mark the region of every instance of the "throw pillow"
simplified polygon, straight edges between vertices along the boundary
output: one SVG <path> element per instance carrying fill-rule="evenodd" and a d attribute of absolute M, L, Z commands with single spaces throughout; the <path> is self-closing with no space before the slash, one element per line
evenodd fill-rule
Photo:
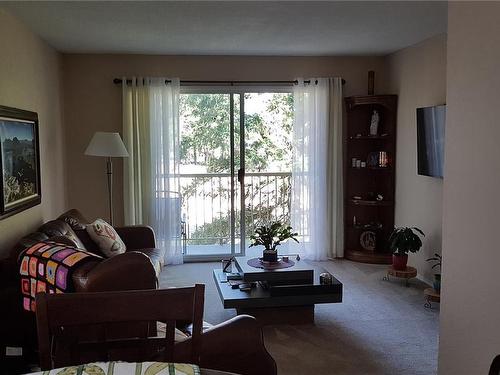
<path fill-rule="evenodd" d="M 92 224 L 87 225 L 86 230 L 91 238 L 98 246 L 102 253 L 107 257 L 112 257 L 116 255 L 124 253 L 126 251 L 126 247 L 124 243 L 115 230 L 112 226 L 102 219 L 96 219 Z"/>

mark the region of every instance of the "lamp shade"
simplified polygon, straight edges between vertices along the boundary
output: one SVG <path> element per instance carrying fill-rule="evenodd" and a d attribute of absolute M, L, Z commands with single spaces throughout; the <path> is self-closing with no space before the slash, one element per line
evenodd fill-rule
<path fill-rule="evenodd" d="M 128 157 L 129 155 L 121 138 L 119 133 L 113 132 L 96 132 L 93 136 L 84 153 L 86 155 L 94 156 L 111 157 Z"/>

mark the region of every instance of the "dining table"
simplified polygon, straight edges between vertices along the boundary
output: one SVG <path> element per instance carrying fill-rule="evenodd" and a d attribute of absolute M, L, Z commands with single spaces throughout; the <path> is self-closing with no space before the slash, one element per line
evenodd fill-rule
<path fill-rule="evenodd" d="M 72 366 L 63 367 L 50 370 L 32 372 L 25 375 L 238 375 L 234 373 L 217 370 L 201 368 L 195 364 L 163 362 L 134 362 L 109 361 L 105 362 L 94 362 Z"/>

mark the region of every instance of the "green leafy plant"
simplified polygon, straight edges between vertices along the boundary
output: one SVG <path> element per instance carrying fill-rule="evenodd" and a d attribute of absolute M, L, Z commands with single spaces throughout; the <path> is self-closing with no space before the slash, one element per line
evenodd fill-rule
<path fill-rule="evenodd" d="M 299 242 L 296 237 L 299 233 L 294 233 L 291 226 L 283 224 L 279 221 L 275 221 L 267 225 L 263 225 L 256 228 L 254 234 L 249 237 L 252 241 L 249 247 L 257 246 L 261 245 L 265 247 L 266 250 L 276 251 L 276 247 L 280 245 L 284 241 L 288 239 L 292 239 L 298 243 Z"/>
<path fill-rule="evenodd" d="M 434 262 L 434 263 L 431 268 L 433 269 L 437 267 L 438 267 L 440 273 L 441 269 L 442 259 L 442 257 L 440 254 L 436 253 L 435 252 L 434 257 L 432 257 L 425 260 L 429 262 Z"/>
<path fill-rule="evenodd" d="M 426 235 L 418 228 L 414 227 L 400 227 L 394 229 L 389 239 L 389 247 L 392 252 L 396 255 L 405 255 L 409 252 L 415 253 L 419 251 L 422 245 L 422 242 L 419 235 L 424 236 Z"/>

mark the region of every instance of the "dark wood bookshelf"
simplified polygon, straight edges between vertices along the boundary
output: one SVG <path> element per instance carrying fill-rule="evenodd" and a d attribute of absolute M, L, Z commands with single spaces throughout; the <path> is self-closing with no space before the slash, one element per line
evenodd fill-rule
<path fill-rule="evenodd" d="M 392 255 L 387 245 L 388 238 L 394 226 L 394 212 L 396 145 L 397 95 L 368 95 L 349 97 L 345 98 L 347 121 L 347 129 L 345 138 L 346 156 L 344 174 L 345 172 L 345 203 L 345 245 L 344 254 L 347 259 L 367 263 L 390 264 Z M 388 158 L 388 165 L 384 167 L 376 166 L 352 167 L 352 159 L 356 158 L 367 163 L 368 153 L 385 151 Z M 364 231 L 373 231 L 376 236 L 376 246 L 374 251 L 366 250 L 361 246 L 360 237 Z M 369 129 L 373 110 L 377 110 L 380 119 L 377 136 L 369 136 Z M 377 194 L 383 195 L 383 200 L 374 200 Z M 369 224 L 370 223 L 380 223 L 380 228 Z M 352 199 L 355 195 L 363 199 Z"/>
<path fill-rule="evenodd" d="M 378 252 L 369 252 L 365 250 L 355 249 L 345 249 L 345 254 L 349 254 L 346 258 L 353 261 L 366 263 L 377 264 L 392 264 L 392 254 L 388 253 Z"/>
<path fill-rule="evenodd" d="M 386 170 L 384 171 L 392 170 L 392 168 L 390 166 L 384 167 L 366 166 L 368 167 L 352 167 L 351 165 L 351 169 L 363 171 L 364 170 Z"/>
<path fill-rule="evenodd" d="M 388 136 L 353 136 L 348 139 L 349 140 L 351 141 L 356 140 L 371 140 L 376 141 L 381 140 L 385 140 L 389 138 Z"/>
<path fill-rule="evenodd" d="M 348 228 L 355 230 L 370 230 L 375 231 L 380 230 L 383 228 L 374 225 L 366 224 L 364 225 L 349 225 Z"/>
<path fill-rule="evenodd" d="M 349 204 L 353 205 L 368 206 L 392 206 L 394 202 L 385 200 L 381 201 L 361 200 L 353 200 L 352 198 L 349 202 Z"/>

